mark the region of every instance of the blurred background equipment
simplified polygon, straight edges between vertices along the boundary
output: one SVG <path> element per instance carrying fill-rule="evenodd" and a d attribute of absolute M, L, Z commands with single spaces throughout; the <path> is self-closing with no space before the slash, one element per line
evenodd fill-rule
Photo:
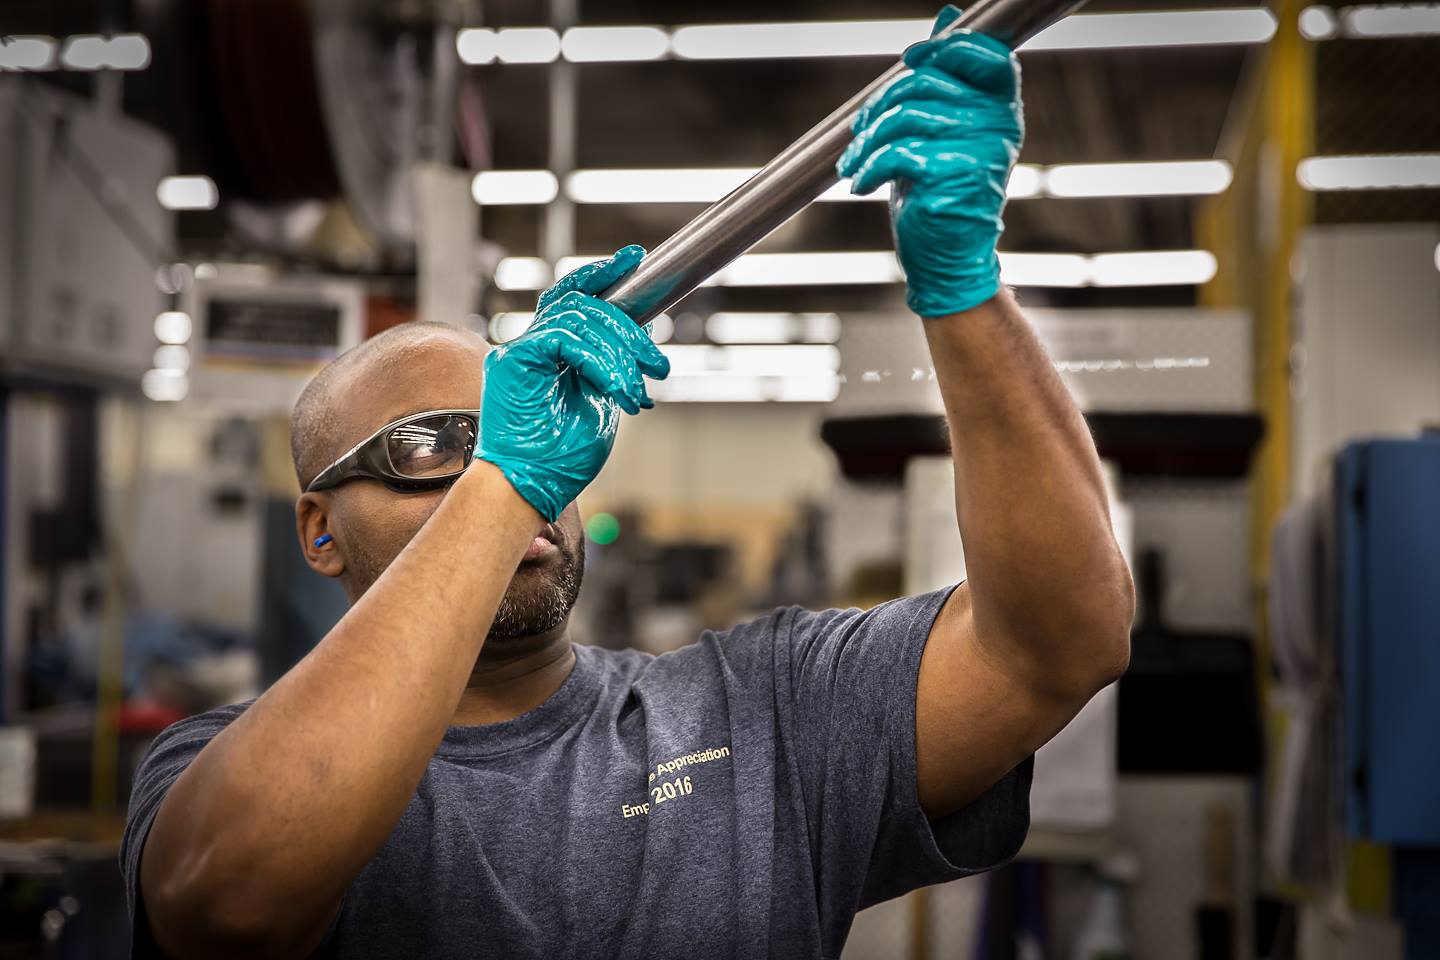
<path fill-rule="evenodd" d="M 0 5 L 0 957 L 123 957 L 127 936 L 115 855 L 133 767 L 156 732 L 184 715 L 254 696 L 308 652 L 346 609 L 342 591 L 304 565 L 295 535 L 287 416 L 300 389 L 323 363 L 381 330 L 419 318 L 454 323 L 499 344 L 526 329 L 537 293 L 574 266 L 635 241 L 655 248 L 856 92 L 929 31 L 934 4 L 736 0 L 714 7 L 630 0 L 10 0 Z M 1094 2 L 1023 45 L 1026 142 L 1009 188 L 1001 267 L 1083 412 L 1105 463 L 1114 526 L 1142 590 L 1130 672 L 1039 754 L 1030 838 L 1013 867 L 884 903 L 859 915 L 844 957 L 1198 960 L 1429 960 L 1440 955 L 1440 799 L 1433 753 L 1439 488 L 1433 431 L 1440 423 L 1440 18 L 1436 4 Z M 651 323 L 675 371 L 584 496 L 587 580 L 572 624 L 577 641 L 661 653 L 782 605 L 868 605 L 964 578 L 939 395 L 919 324 L 906 311 L 884 203 L 832 189 Z"/>
<path fill-rule="evenodd" d="M 175 169 L 171 141 L 158 131 L 71 93 L 7 78 L 0 88 L 0 130 L 7 146 L 0 164 L 0 214 L 7 226 L 0 244 L 0 358 L 10 374 L 44 372 L 57 378 L 135 384 L 148 367 L 155 344 L 148 327 L 160 302 L 153 278 L 156 263 L 169 257 L 173 214 L 154 202 L 132 203 L 127 198 L 153 196 L 157 185 Z"/>

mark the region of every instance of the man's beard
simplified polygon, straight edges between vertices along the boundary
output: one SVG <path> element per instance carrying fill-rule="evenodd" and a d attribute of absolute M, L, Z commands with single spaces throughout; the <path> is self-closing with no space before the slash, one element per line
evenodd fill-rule
<path fill-rule="evenodd" d="M 521 566 L 501 600 L 488 635 L 489 640 L 510 640 L 541 634 L 558 626 L 566 619 L 576 603 L 582 580 L 585 552 L 583 532 L 573 547 L 563 536 L 555 543 L 560 556 L 552 564 L 541 567 Z M 351 543 L 348 559 L 351 567 L 358 572 L 359 590 L 349 598 L 352 604 L 371 586 L 388 565 L 357 544 Z"/>
<path fill-rule="evenodd" d="M 582 535 L 573 550 L 568 542 L 556 542 L 560 557 L 553 564 L 542 567 L 520 567 L 500 603 L 488 635 L 489 640 L 509 640 L 538 635 L 554 629 L 564 622 L 575 605 L 583 578 L 584 544 Z"/>

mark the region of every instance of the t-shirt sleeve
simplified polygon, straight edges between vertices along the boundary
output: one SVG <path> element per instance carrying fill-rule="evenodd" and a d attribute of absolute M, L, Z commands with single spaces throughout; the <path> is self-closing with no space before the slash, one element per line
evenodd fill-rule
<path fill-rule="evenodd" d="M 881 604 L 869 610 L 790 611 L 776 621 L 777 712 L 781 734 L 789 743 L 801 784 L 822 902 L 839 910 L 865 907 L 925 885 L 970 875 L 1002 865 L 1016 854 L 1029 828 L 1029 791 L 1034 760 L 1028 758 L 966 807 L 932 824 L 920 808 L 916 775 L 916 698 L 920 661 L 931 627 L 952 588 Z"/>
<path fill-rule="evenodd" d="M 137 960 L 162 957 L 152 937 L 140 889 L 140 864 L 144 845 L 162 802 L 173 784 L 205 746 L 249 706 L 248 702 L 217 709 L 182 720 L 166 728 L 153 742 L 139 765 L 134 780 L 120 852 L 120 859 L 132 935 L 131 956 Z"/>

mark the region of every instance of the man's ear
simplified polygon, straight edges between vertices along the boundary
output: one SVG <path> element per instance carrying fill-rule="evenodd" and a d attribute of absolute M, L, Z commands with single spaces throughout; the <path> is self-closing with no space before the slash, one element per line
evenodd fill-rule
<path fill-rule="evenodd" d="M 340 577 L 345 571 L 345 564 L 333 531 L 329 528 L 328 499 L 323 494 L 303 493 L 296 503 L 296 526 L 302 552 L 308 565 L 317 572 L 329 577 Z M 327 537 L 331 538 L 317 546 L 317 542 Z"/>

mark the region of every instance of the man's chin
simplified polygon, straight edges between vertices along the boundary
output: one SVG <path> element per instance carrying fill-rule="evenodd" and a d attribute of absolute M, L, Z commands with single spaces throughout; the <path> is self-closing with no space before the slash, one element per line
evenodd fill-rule
<path fill-rule="evenodd" d="M 489 636 L 490 640 L 502 642 L 547 634 L 564 625 L 577 599 L 580 585 L 580 567 L 557 550 L 555 558 L 522 565 L 516 572 L 496 614 Z"/>

